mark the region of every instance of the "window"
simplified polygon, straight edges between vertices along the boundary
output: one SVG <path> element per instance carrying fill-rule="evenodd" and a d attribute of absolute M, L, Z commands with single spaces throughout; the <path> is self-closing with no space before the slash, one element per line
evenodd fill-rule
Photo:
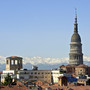
<path fill-rule="evenodd" d="M 20 61 L 19 59 L 19 63 L 20 65 Z"/>
<path fill-rule="evenodd" d="M 11 60 L 11 65 L 15 64 L 14 63 L 14 60 Z"/>
<path fill-rule="evenodd" d="M 37 78 L 37 76 L 34 77 Z"/>
<path fill-rule="evenodd" d="M 7 63 L 8 65 L 8 61 L 7 59 Z"/>
<path fill-rule="evenodd" d="M 37 72 L 34 73 L 37 74 Z"/>
<path fill-rule="evenodd" d="M 33 76 L 29 76 L 29 78 L 33 78 Z"/>
<path fill-rule="evenodd" d="M 20 77 L 20 79 L 24 79 L 24 77 Z"/>
<path fill-rule="evenodd" d="M 17 60 L 15 60 L 15 65 L 17 65 Z"/>

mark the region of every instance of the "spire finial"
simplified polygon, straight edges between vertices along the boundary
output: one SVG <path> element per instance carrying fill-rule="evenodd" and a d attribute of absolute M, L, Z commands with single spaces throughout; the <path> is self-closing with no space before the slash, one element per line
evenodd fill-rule
<path fill-rule="evenodd" d="M 75 18 L 77 18 L 77 9 L 75 7 Z"/>
<path fill-rule="evenodd" d="M 75 7 L 75 19 L 74 30 L 75 33 L 78 33 L 77 21 L 77 12 L 76 11 L 77 9 Z"/>

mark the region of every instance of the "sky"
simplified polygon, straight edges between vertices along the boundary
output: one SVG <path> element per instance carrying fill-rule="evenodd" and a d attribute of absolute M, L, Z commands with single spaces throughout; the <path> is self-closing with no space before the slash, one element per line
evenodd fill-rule
<path fill-rule="evenodd" d="M 78 29 L 78 30 L 81 37 L 83 46 L 82 45 L 83 54 L 86 56 L 90 56 L 90 0 L 0 0 L 0 56 L 6 56 L 4 57 L 11 56 L 20 56 L 24 57 L 29 56 L 27 57 L 39 56 L 44 57 L 57 58 L 68 57 L 69 55 L 70 47 L 70 43 L 71 37 L 73 33 L 74 29 L 74 22 L 75 12 L 75 8 L 77 8 Z"/>

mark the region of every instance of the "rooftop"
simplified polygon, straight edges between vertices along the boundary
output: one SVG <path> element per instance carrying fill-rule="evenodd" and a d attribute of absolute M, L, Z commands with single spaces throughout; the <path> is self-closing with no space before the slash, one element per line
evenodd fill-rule
<path fill-rule="evenodd" d="M 80 68 L 84 68 L 88 67 L 88 66 L 84 64 L 81 64 L 75 67 Z"/>
<path fill-rule="evenodd" d="M 12 56 L 10 57 L 6 57 L 9 58 L 21 58 L 22 60 L 22 57 L 16 56 Z"/>

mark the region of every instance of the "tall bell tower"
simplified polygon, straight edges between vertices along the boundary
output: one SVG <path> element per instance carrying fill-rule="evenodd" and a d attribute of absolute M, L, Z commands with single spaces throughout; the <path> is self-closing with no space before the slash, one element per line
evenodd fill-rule
<path fill-rule="evenodd" d="M 19 70 L 23 68 L 22 63 L 22 57 L 12 56 L 11 57 L 7 57 L 6 60 L 6 70 L 16 70 L 14 71 Z"/>
<path fill-rule="evenodd" d="M 69 64 L 72 65 L 78 65 L 83 64 L 83 58 L 82 47 L 80 35 L 78 34 L 78 30 L 77 17 L 76 8 L 75 10 L 75 19 L 74 28 L 74 32 L 71 38 L 70 48 L 69 59 Z"/>

